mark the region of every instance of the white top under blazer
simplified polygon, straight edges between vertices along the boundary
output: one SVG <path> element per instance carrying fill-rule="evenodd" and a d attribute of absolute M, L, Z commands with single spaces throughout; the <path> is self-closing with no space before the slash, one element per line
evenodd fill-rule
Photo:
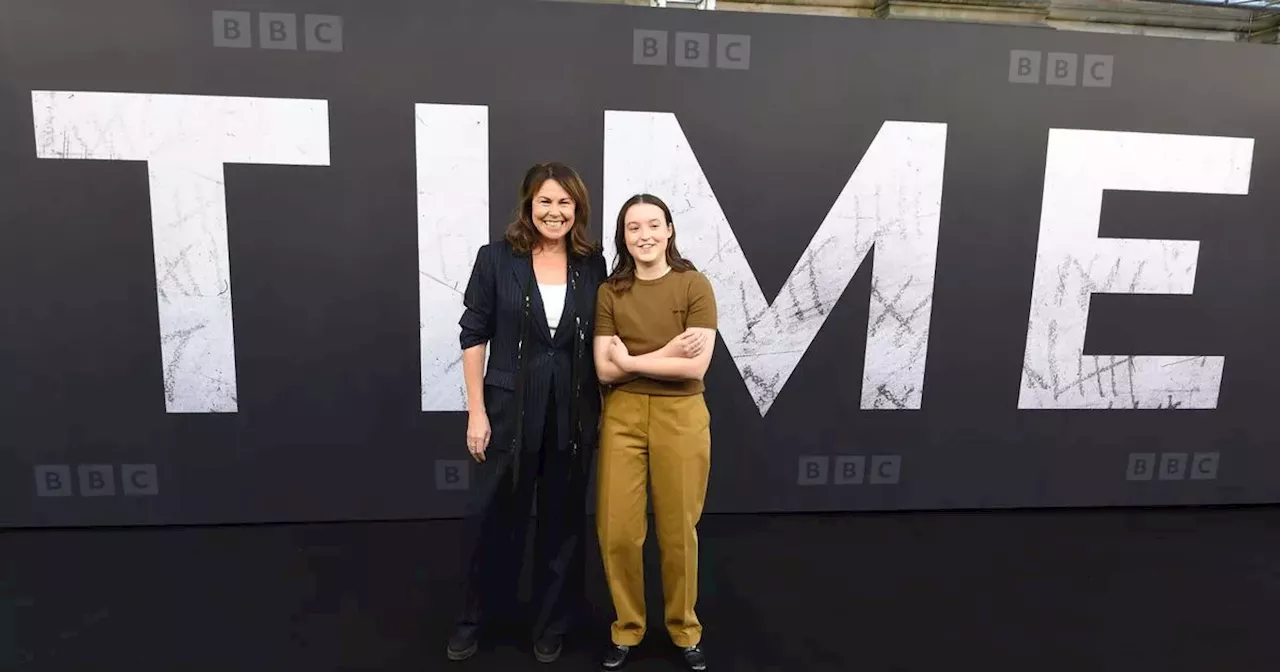
<path fill-rule="evenodd" d="M 547 321 L 551 336 L 554 337 L 561 318 L 566 296 L 567 284 L 554 285 L 538 283 L 544 306 Z"/>

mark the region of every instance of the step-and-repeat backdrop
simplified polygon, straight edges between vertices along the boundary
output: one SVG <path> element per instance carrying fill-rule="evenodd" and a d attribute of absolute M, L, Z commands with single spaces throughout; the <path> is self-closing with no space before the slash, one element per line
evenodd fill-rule
<path fill-rule="evenodd" d="M 1280 501 L 1276 298 L 1280 288 L 1280 139 L 1275 48 L 999 27 L 670 10 L 557 2 L 221 0 L 41 0 L 0 4 L 0 525 L 13 526 L 199 523 L 443 517 L 459 515 L 470 487 L 457 321 L 476 248 L 501 235 L 528 165 L 554 159 L 577 167 L 591 187 L 594 234 L 611 242 L 618 205 L 634 192 L 651 191 L 671 203 L 682 250 L 712 279 L 720 310 L 720 332 L 707 382 L 714 436 L 709 512 L 815 511 L 1243 503 Z"/>

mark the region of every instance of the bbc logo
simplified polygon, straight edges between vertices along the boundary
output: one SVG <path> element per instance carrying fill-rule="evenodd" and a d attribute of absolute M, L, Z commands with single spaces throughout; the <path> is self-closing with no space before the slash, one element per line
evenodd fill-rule
<path fill-rule="evenodd" d="M 470 469 L 471 461 L 463 459 L 448 459 L 446 460 L 436 460 L 435 467 L 435 474 L 436 486 L 438 490 L 468 490 L 470 483 Z"/>
<path fill-rule="evenodd" d="M 253 35 L 253 13 L 245 11 L 227 11 L 215 10 L 213 14 L 213 46 L 227 48 L 252 48 L 254 44 Z M 259 47 L 263 49 L 298 50 L 298 18 L 295 13 L 258 13 L 257 31 Z M 343 20 L 341 16 L 305 14 L 302 20 L 302 31 L 306 51 L 343 52 Z"/>
<path fill-rule="evenodd" d="M 633 65 L 666 66 L 670 61 L 675 67 L 694 68 L 710 68 L 712 61 L 712 35 L 708 33 L 676 32 L 671 40 L 668 31 L 636 29 L 633 34 Z M 714 66 L 720 69 L 745 70 L 750 69 L 751 39 L 750 35 L 715 34 Z"/>
<path fill-rule="evenodd" d="M 797 484 L 801 486 L 836 485 L 860 485 L 864 484 L 879 485 L 899 484 L 901 476 L 901 455 L 873 455 L 869 457 L 862 455 L 840 455 L 832 457 L 826 456 L 800 456 Z"/>
<path fill-rule="evenodd" d="M 1039 51 L 1014 50 L 1010 51 L 1009 82 L 1016 84 L 1040 84 L 1043 72 L 1045 85 L 1074 87 L 1079 83 L 1084 87 L 1107 88 L 1112 86 L 1114 67 L 1114 57 L 1110 55 L 1081 54 L 1052 52 L 1045 54 Z"/>
<path fill-rule="evenodd" d="M 1161 481 L 1200 480 L 1217 480 L 1220 457 L 1219 452 L 1191 453 L 1135 453 L 1129 454 L 1126 475 L 1127 481 L 1146 481 L 1157 480 Z"/>
<path fill-rule="evenodd" d="M 78 493 L 82 497 L 116 496 L 117 492 L 114 464 L 83 464 L 76 467 L 74 483 L 71 465 L 36 465 L 34 469 L 36 496 L 41 497 L 71 497 Z M 156 464 L 126 464 L 120 466 L 120 492 L 127 496 L 153 496 L 159 494 Z"/>

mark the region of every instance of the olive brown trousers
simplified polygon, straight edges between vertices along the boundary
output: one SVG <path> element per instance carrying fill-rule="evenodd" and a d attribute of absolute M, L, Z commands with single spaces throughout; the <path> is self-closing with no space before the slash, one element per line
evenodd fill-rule
<path fill-rule="evenodd" d="M 700 643 L 703 628 L 695 612 L 698 584 L 698 538 L 696 528 L 702 514 L 710 468 L 710 417 L 702 393 L 680 396 L 647 395 L 613 388 L 605 397 L 598 457 L 597 529 L 606 577 L 617 616 L 610 631 L 614 644 L 635 646 L 645 637 L 646 625 L 644 590 L 643 546 L 647 535 L 647 486 L 652 490 L 654 519 L 661 558 L 661 576 L 665 606 L 665 626 L 673 643 L 684 648 Z"/>

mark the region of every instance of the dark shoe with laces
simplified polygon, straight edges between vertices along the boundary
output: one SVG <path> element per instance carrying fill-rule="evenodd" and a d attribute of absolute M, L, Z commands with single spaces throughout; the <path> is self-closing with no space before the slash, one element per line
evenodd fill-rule
<path fill-rule="evenodd" d="M 460 631 L 454 633 L 449 639 L 447 652 L 449 660 L 458 661 L 467 660 L 473 656 L 478 650 L 478 640 L 475 634 Z"/>
<path fill-rule="evenodd" d="M 555 635 L 549 635 L 538 640 L 534 646 L 534 653 L 537 660 L 542 663 L 551 663 L 558 659 L 562 651 L 563 643 L 562 637 Z"/>
<path fill-rule="evenodd" d="M 707 669 L 706 662 L 706 657 L 699 644 L 694 646 L 683 648 L 683 657 L 689 669 L 695 671 L 700 672 Z"/>
<path fill-rule="evenodd" d="M 604 654 L 602 662 L 602 669 L 609 670 L 616 670 L 623 667 L 630 652 L 630 647 L 611 643 Z"/>

